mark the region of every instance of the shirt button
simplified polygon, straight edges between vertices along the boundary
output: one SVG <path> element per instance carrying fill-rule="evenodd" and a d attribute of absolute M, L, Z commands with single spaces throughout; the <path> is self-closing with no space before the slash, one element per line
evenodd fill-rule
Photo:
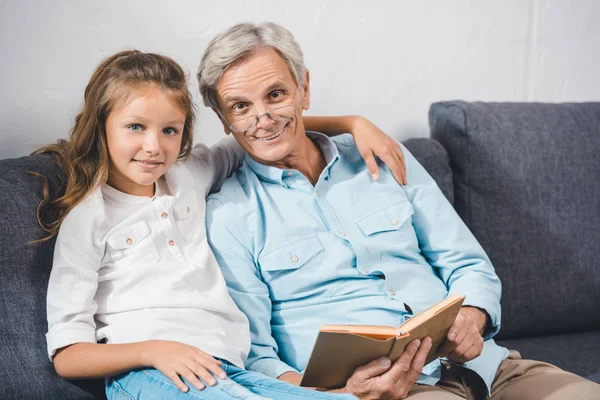
<path fill-rule="evenodd" d="M 321 196 L 321 194 L 319 190 L 316 190 L 316 194 L 317 196 Z"/>
<path fill-rule="evenodd" d="M 348 235 L 343 231 L 340 231 L 339 234 L 340 236 L 345 237 Z"/>
<path fill-rule="evenodd" d="M 299 260 L 298 256 L 294 255 L 292 256 L 290 257 L 292 258 L 290 258 L 293 263 L 299 262 L 297 261 Z"/>
<path fill-rule="evenodd" d="M 190 213 L 191 209 L 189 206 L 187 207 L 186 208 L 187 213 Z"/>
<path fill-rule="evenodd" d="M 388 290 L 388 294 L 393 297 L 394 296 L 397 294 L 392 290 Z"/>
<path fill-rule="evenodd" d="M 369 272 L 369 270 L 365 267 L 361 267 L 359 268 L 360 272 L 362 272 L 364 274 L 368 274 Z"/>
<path fill-rule="evenodd" d="M 287 173 L 286 173 L 288 177 L 290 177 L 294 175 L 294 172 L 292 171 L 287 171 Z"/>
<path fill-rule="evenodd" d="M 165 212 L 164 211 L 161 215 L 162 220 L 163 219 L 167 219 L 168 218 L 168 214 Z"/>
<path fill-rule="evenodd" d="M 169 246 L 175 246 L 175 241 L 173 240 L 169 240 L 168 243 Z"/>
<path fill-rule="evenodd" d="M 131 238 L 127 238 L 126 240 L 126 244 L 128 245 L 132 245 L 133 241 Z"/>
<path fill-rule="evenodd" d="M 394 218 L 390 220 L 390 222 L 392 225 L 396 225 L 398 224 L 398 220 Z"/>
<path fill-rule="evenodd" d="M 280 186 L 284 187 L 286 185 L 282 182 L 280 182 Z"/>

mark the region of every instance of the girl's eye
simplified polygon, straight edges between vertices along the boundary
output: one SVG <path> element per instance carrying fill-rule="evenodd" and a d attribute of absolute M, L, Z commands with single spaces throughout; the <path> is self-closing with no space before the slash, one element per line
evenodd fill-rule
<path fill-rule="evenodd" d="M 170 127 L 169 128 L 165 128 L 163 131 L 166 135 L 173 136 L 171 135 L 175 135 L 179 132 L 175 129 Z"/>
<path fill-rule="evenodd" d="M 138 124 L 133 124 L 129 126 L 128 125 L 128 129 L 134 132 L 139 132 L 143 129 L 142 125 Z"/>

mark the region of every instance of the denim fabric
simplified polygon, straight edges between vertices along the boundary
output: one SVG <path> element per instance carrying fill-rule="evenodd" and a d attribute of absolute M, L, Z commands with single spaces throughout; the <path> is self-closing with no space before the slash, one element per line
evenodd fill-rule
<path fill-rule="evenodd" d="M 458 101 L 432 104 L 429 114 L 432 137 L 440 142 L 448 152 L 454 180 L 455 207 L 488 254 L 503 284 L 502 309 L 503 327 L 497 338 L 509 338 L 600 329 L 600 278 L 598 256 L 600 237 L 600 122 L 600 103 L 562 104 L 518 103 L 467 103 Z"/>
<path fill-rule="evenodd" d="M 254 372 L 243 370 L 223 360 L 223 368 L 228 376 L 225 380 L 218 379 L 215 386 L 206 386 L 204 390 L 199 390 L 186 381 L 189 391 L 185 393 L 179 390 L 172 381 L 156 369 L 147 369 L 132 371 L 107 380 L 106 389 L 107 398 L 111 400 L 132 400 L 136 399 L 153 400 L 175 399 L 222 400 L 234 400 L 238 399 L 251 400 L 273 399 L 292 400 L 317 399 L 326 400 L 346 400 L 357 399 L 351 395 L 334 394 L 319 392 L 303 388 Z"/>

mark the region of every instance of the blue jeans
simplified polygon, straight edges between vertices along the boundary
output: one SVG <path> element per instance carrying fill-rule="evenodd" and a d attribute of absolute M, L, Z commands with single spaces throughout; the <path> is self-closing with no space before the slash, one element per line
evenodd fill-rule
<path fill-rule="evenodd" d="M 251 400 L 274 399 L 297 400 L 313 399 L 330 400 L 355 400 L 355 396 L 344 394 L 335 394 L 320 392 L 303 388 L 254 372 L 241 369 L 223 360 L 222 368 L 227 374 L 227 378 L 223 380 L 216 378 L 217 382 L 215 386 L 207 386 L 202 390 L 198 390 L 188 382 L 184 380 L 189 389 L 186 393 L 182 392 L 174 385 L 172 381 L 156 369 L 148 369 L 136 370 L 109 378 L 106 383 L 106 395 L 109 400 L 131 400 L 135 399 L 150 400 L 165 400 L 174 399 L 197 400 L 227 400 L 242 399 Z"/>

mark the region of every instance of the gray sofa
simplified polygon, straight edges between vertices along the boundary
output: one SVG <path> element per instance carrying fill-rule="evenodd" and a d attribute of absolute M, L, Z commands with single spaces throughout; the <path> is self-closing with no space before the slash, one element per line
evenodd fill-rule
<path fill-rule="evenodd" d="M 600 383 L 600 367 L 596 361 L 600 356 L 600 264 L 595 257 L 600 245 L 600 103 L 574 104 L 537 104 L 444 102 L 433 104 L 430 110 L 431 139 L 411 139 L 404 143 L 429 171 L 489 254 L 503 283 L 503 326 L 498 338 L 504 346 L 520 350 L 523 356 L 547 361 Z M 53 241 L 30 246 L 27 242 L 43 237 L 35 216 L 35 207 L 42 195 L 40 180 L 24 171 L 37 171 L 49 177 L 53 191 L 63 177 L 53 159 L 45 154 L 0 161 L 0 399 L 79 399 L 104 398 L 101 380 L 68 382 L 58 377 L 46 355 L 44 335 L 46 331 L 45 298 L 53 251 Z"/>

